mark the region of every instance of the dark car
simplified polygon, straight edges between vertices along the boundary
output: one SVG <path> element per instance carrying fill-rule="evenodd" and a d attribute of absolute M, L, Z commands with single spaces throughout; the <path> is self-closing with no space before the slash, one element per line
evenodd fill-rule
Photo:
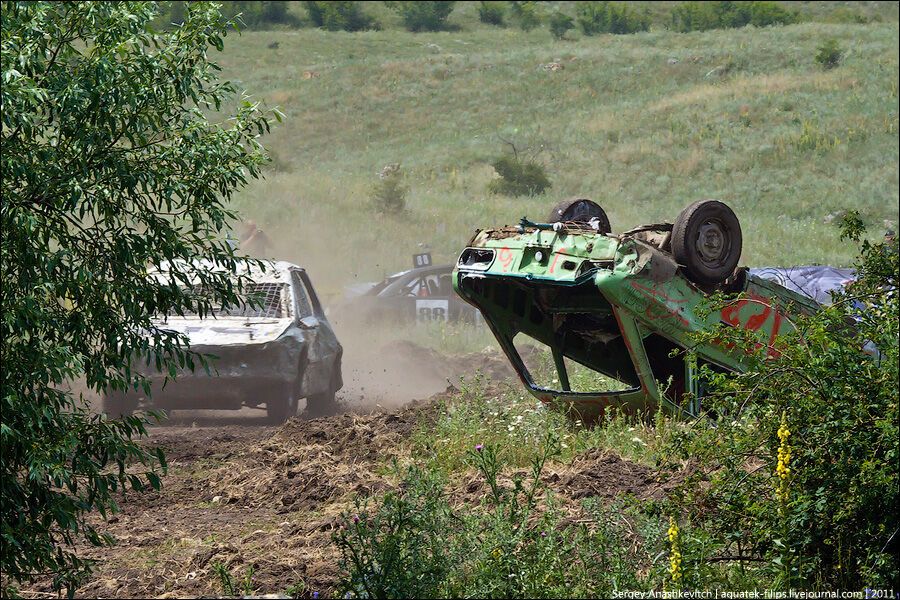
<path fill-rule="evenodd" d="M 472 306 L 462 300 L 453 290 L 452 277 L 453 264 L 415 268 L 394 274 L 377 283 L 364 283 L 348 287 L 345 294 L 348 298 L 346 309 L 362 317 L 380 320 L 431 322 L 477 321 L 480 315 Z"/>

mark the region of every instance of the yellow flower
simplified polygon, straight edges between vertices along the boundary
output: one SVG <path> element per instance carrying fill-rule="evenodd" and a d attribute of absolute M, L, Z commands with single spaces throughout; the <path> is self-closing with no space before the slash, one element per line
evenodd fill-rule
<path fill-rule="evenodd" d="M 670 567 L 669 569 L 671 580 L 674 584 L 678 584 L 682 578 L 682 555 L 680 551 L 680 532 L 674 517 L 670 517 L 670 525 L 668 529 L 668 537 L 670 544 Z"/>
<path fill-rule="evenodd" d="M 777 453 L 777 463 L 775 473 L 777 477 L 776 486 L 776 498 L 783 503 L 787 501 L 788 497 L 788 491 L 789 479 L 791 472 L 790 466 L 791 456 L 791 448 L 788 442 L 791 433 L 787 426 L 786 413 L 783 411 L 780 426 L 777 432 L 780 443 Z"/>

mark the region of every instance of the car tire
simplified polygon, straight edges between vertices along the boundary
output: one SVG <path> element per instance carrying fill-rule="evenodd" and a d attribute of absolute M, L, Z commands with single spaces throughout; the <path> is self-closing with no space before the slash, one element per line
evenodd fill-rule
<path fill-rule="evenodd" d="M 594 218 L 598 219 L 599 223 L 598 232 L 605 234 L 611 232 L 611 226 L 608 218 L 605 212 L 600 205 L 590 199 L 575 197 L 560 202 L 553 207 L 548 218 L 549 223 L 572 221 L 585 223 L 589 222 Z"/>
<path fill-rule="evenodd" d="M 116 390 L 112 390 L 105 393 L 102 399 L 102 409 L 109 419 L 118 419 L 124 417 L 131 416 L 137 408 L 138 404 L 137 398 L 132 394 Z"/>
<path fill-rule="evenodd" d="M 742 243 L 742 235 L 739 221 L 730 207 L 717 200 L 702 200 L 689 205 L 678 216 L 674 224 L 671 237 L 671 250 L 675 259 L 683 269 L 689 279 L 700 285 L 718 285 L 732 275 L 741 257 Z"/>
<path fill-rule="evenodd" d="M 269 400 L 266 404 L 267 419 L 270 424 L 282 424 L 290 418 L 297 415 L 299 403 L 299 399 L 289 391 L 286 391 Z M 288 386 L 288 390 L 292 389 Z"/>
<path fill-rule="evenodd" d="M 313 418 L 329 416 L 339 413 L 339 406 L 336 399 L 337 384 L 339 371 L 335 371 L 331 379 L 329 390 L 320 394 L 314 395 L 308 397 L 304 416 L 308 418 Z"/>

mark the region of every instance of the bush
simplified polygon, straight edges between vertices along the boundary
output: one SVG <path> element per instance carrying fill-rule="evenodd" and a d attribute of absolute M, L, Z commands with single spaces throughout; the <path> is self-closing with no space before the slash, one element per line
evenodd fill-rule
<path fill-rule="evenodd" d="M 429 31 L 440 31 L 447 27 L 446 20 L 453 11 L 455 3 L 454 1 L 404 1 L 388 2 L 389 6 L 399 13 L 407 30 L 412 32 Z"/>
<path fill-rule="evenodd" d="M 498 26 L 503 26 L 505 14 L 504 2 L 500 1 L 489 1 L 481 0 L 479 8 L 479 20 L 483 23 Z"/>
<path fill-rule="evenodd" d="M 552 14 L 550 21 L 550 31 L 554 38 L 554 39 L 559 40 L 563 39 L 568 31 L 574 28 L 573 18 L 559 11 Z"/>
<path fill-rule="evenodd" d="M 765 561 L 759 567 L 780 588 L 832 589 L 897 588 L 900 569 L 895 531 L 900 520 L 900 500 L 897 489 L 900 436 L 898 425 L 898 251 L 896 241 L 873 244 L 863 240 L 857 265 L 858 280 L 829 306 L 796 321 L 797 331 L 777 339 L 777 356 L 770 356 L 769 346 L 739 330 L 724 329 L 703 334 L 707 342 L 712 339 L 726 346 L 733 344 L 746 353 L 747 372 L 730 376 L 708 374 L 716 392 L 705 403 L 720 418 L 698 421 L 683 447 L 685 454 L 703 465 L 701 471 L 711 475 L 709 490 L 688 495 L 684 509 L 713 515 L 705 524 L 719 539 L 737 547 L 737 552 Z M 842 237 L 859 240 L 863 226 L 853 212 L 844 217 Z"/>
<path fill-rule="evenodd" d="M 768 1 L 735 2 L 727 1 L 714 1 L 706 2 L 692 1 L 678 4 L 672 10 L 672 28 L 678 31 L 685 32 L 727 28 L 739 28 L 751 24 L 757 27 L 792 24 L 798 21 L 798 13 L 789 11 L 776 2 Z"/>
<path fill-rule="evenodd" d="M 521 196 L 525 195 L 532 196 L 540 194 L 552 186 L 546 174 L 543 166 L 532 160 L 522 160 L 513 156 L 503 156 L 491 164 L 500 177 L 489 183 L 489 191 L 493 193 L 511 196 Z"/>
<path fill-rule="evenodd" d="M 379 180 L 373 191 L 372 200 L 377 210 L 384 213 L 395 214 L 402 212 L 405 208 L 405 197 L 408 189 L 403 183 L 403 176 L 399 163 L 393 163 L 385 166 L 378 174 Z"/>
<path fill-rule="evenodd" d="M 310 20 L 315 26 L 323 28 L 329 31 L 359 31 L 369 29 L 377 29 L 377 25 L 373 19 L 363 13 L 360 1 L 343 1 L 330 0 L 326 1 L 306 1 L 305 6 Z"/>
<path fill-rule="evenodd" d="M 836 39 L 830 38 L 817 48 L 817 53 L 815 57 L 816 62 L 824 68 L 829 69 L 837 67 L 840 63 L 843 57 L 843 51 Z"/>
<path fill-rule="evenodd" d="M 626 4 L 621 3 L 584 1 L 577 3 L 576 8 L 577 20 L 584 34 L 588 36 L 605 33 L 622 34 L 629 34 L 648 30 L 650 23 L 649 15 L 645 12 L 640 13 Z"/>
<path fill-rule="evenodd" d="M 510 6 L 512 14 L 521 30 L 528 32 L 540 26 L 541 18 L 538 9 L 537 2 L 531 1 L 511 1 Z"/>

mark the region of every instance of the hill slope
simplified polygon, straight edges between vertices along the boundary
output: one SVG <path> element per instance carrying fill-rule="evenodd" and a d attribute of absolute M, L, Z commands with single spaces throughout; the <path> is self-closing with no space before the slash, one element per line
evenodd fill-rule
<path fill-rule="evenodd" d="M 541 220 L 556 199 L 578 193 L 598 200 L 608 211 L 615 232 L 646 222 L 673 219 L 688 202 L 705 197 L 720 198 L 735 207 L 744 228 L 744 264 L 848 263 L 851 249 L 839 242 L 829 215 L 846 208 L 860 209 L 875 235 L 898 222 L 898 24 L 893 22 L 862 25 L 814 24 L 682 34 L 663 31 L 555 42 L 546 31 L 485 30 L 420 34 L 391 31 L 349 34 L 314 30 L 249 32 L 229 38 L 221 62 L 226 77 L 237 80 L 258 99 L 285 112 L 286 121 L 263 140 L 275 159 L 265 181 L 254 183 L 237 199 L 241 210 L 271 234 L 278 255 L 307 265 L 326 293 L 355 278 L 369 279 L 407 267 L 419 244 L 429 245 L 437 260 L 452 260 L 477 226 L 513 223 L 523 215 Z M 545 196 L 523 199 L 488 195 L 486 186 L 494 175 L 490 162 L 507 149 L 500 137 L 537 150 L 554 184 Z M 405 214 L 395 217 L 378 215 L 367 200 L 379 169 L 391 162 L 400 162 L 410 187 Z M 840 67 L 824 71 L 814 60 L 818 45 L 833 36 L 847 52 Z M 553 61 L 562 69 L 544 68 Z"/>

